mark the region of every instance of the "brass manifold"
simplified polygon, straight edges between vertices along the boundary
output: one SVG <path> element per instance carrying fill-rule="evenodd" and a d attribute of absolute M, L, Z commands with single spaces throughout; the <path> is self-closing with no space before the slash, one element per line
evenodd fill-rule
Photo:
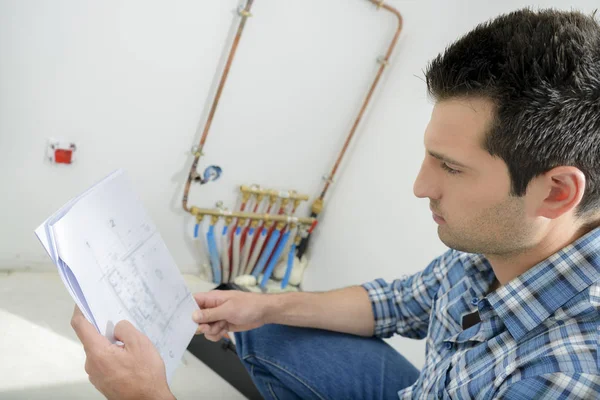
<path fill-rule="evenodd" d="M 244 221 L 249 220 L 258 222 L 263 221 L 268 226 L 274 223 L 286 225 L 285 224 L 297 225 L 309 227 L 315 223 L 316 219 L 311 217 L 299 217 L 283 214 L 276 214 L 260 213 L 237 211 L 231 211 L 219 208 L 211 209 L 200 208 L 192 206 L 190 210 L 191 214 L 195 216 L 198 222 L 202 220 L 204 216 L 213 216 L 213 224 L 215 218 L 224 218 L 229 221 L 234 218 Z M 283 205 L 287 205 L 289 201 L 294 201 L 294 210 L 303 201 L 308 201 L 310 196 L 300 194 L 295 191 L 284 191 L 268 189 L 264 189 L 256 186 L 248 186 L 242 185 L 240 188 L 243 203 L 248 201 L 251 196 L 256 196 L 258 202 L 261 202 L 266 196 L 272 205 L 277 199 L 281 199 Z"/>
<path fill-rule="evenodd" d="M 192 206 L 190 211 L 199 221 L 205 216 L 211 216 L 219 218 L 238 218 L 244 220 L 248 219 L 251 220 L 261 220 L 267 223 L 271 222 L 275 223 L 296 224 L 306 226 L 311 226 L 316 220 L 315 218 L 307 217 L 297 217 L 286 215 L 262 214 L 258 213 L 240 212 L 218 209 L 205 209 Z"/>
<path fill-rule="evenodd" d="M 277 199 L 281 199 L 284 206 L 288 204 L 290 200 L 294 202 L 294 209 L 296 209 L 302 201 L 308 201 L 310 196 L 299 194 L 295 191 L 283 191 L 268 189 L 264 189 L 259 187 L 243 185 L 239 187 L 242 194 L 242 200 L 245 202 L 253 195 L 257 197 L 257 201 L 260 202 L 267 196 L 272 205 Z"/>
<path fill-rule="evenodd" d="M 295 191 L 282 191 L 266 189 L 261 188 L 257 187 L 251 187 L 243 185 L 239 188 L 241 192 L 260 196 L 266 196 L 282 198 L 288 198 L 293 200 L 304 201 L 310 200 L 308 195 L 299 194 Z"/>

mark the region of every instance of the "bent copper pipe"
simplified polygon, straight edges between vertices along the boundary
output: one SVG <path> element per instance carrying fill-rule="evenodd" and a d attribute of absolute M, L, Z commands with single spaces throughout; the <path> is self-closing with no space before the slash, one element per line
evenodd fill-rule
<path fill-rule="evenodd" d="M 241 19 L 225 66 L 212 104 L 208 116 L 199 145 L 194 155 L 194 159 L 190 170 L 184 190 L 182 205 L 185 211 L 192 212 L 187 203 L 191 184 L 197 173 L 197 167 L 199 160 L 202 155 L 202 150 L 206 141 L 223 89 L 226 81 L 238 46 L 247 20 L 251 16 L 250 11 L 254 0 L 248 0 L 244 9 L 240 10 Z"/>
<path fill-rule="evenodd" d="M 382 1 L 374 0 L 368 0 L 379 8 L 383 8 L 395 15 L 398 21 L 398 26 L 384 58 L 379 60 L 381 65 L 355 121 L 349 133 L 341 151 L 330 173 L 327 177 L 325 185 L 318 199 L 320 200 L 320 207 L 316 207 L 318 211 L 322 208 L 322 202 L 330 186 L 351 141 L 364 114 L 366 109 L 379 82 L 385 68 L 388 64 L 392 53 L 396 45 L 402 29 L 403 21 L 401 14 L 394 8 L 386 4 Z"/>
<path fill-rule="evenodd" d="M 381 64 L 379 69 L 368 93 L 358 114 L 334 165 L 329 175 L 325 177 L 326 181 L 323 189 L 320 195 L 313 203 L 311 209 L 311 216 L 316 220 L 323 209 L 324 205 L 324 199 L 328 190 L 343 159 L 345 154 L 377 86 L 385 68 L 388 64 L 392 53 L 396 45 L 402 29 L 403 23 L 403 19 L 398 10 L 384 3 L 384 0 L 368 0 L 372 3 L 376 5 L 378 9 L 382 8 L 393 14 L 397 19 L 398 23 L 396 31 L 385 55 L 379 62 Z M 309 240 L 316 225 L 315 222 L 308 232 L 308 236 L 304 237 L 301 242 L 297 247 L 297 257 L 301 258 L 306 251 L 308 247 Z"/>
<path fill-rule="evenodd" d="M 194 155 L 194 159 L 192 164 L 184 190 L 182 204 L 185 211 L 191 212 L 187 202 L 192 181 L 197 175 L 197 167 L 199 160 L 202 155 L 202 151 L 211 126 L 214 115 L 236 51 L 247 19 L 251 15 L 250 10 L 254 0 L 248 0 L 245 8 L 240 13 L 242 17 L 225 67 L 206 122 L 198 148 Z M 330 186 L 349 145 L 355 133 L 376 88 L 383 72 L 388 63 L 401 32 L 403 20 L 401 14 L 394 8 L 386 4 L 381 0 L 367 0 L 381 8 L 382 8 L 394 14 L 398 20 L 398 26 L 395 34 L 384 58 L 380 61 L 381 65 L 349 134 L 329 176 L 324 188 L 316 202 L 320 201 L 319 211 L 313 214 L 319 214 L 322 207 L 323 200 Z"/>

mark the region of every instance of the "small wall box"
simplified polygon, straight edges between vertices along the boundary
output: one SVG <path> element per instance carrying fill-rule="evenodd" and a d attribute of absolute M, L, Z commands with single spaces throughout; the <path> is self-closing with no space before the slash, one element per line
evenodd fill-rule
<path fill-rule="evenodd" d="M 54 164 L 72 164 L 75 159 L 75 154 L 77 147 L 75 143 L 70 141 L 59 140 L 53 139 L 49 139 L 46 154 L 49 161 Z"/>

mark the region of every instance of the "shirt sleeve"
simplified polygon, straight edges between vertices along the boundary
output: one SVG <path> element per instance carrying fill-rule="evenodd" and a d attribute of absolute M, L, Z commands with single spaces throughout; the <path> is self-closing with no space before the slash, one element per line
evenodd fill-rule
<path fill-rule="evenodd" d="M 422 339 L 427 336 L 430 314 L 435 297 L 445 276 L 449 267 L 457 257 L 457 252 L 451 249 L 431 262 L 424 270 L 411 276 L 388 283 L 381 278 L 361 285 L 367 290 L 371 302 L 375 320 L 375 336 L 387 338 L 396 333 L 409 338 Z"/>
<path fill-rule="evenodd" d="M 535 399 L 542 399 L 546 400 L 557 399 L 573 399 L 580 400 L 600 398 L 600 376 L 595 374 L 587 373 L 573 373 L 550 373 L 523 379 L 500 388 L 494 399 L 526 400 Z"/>

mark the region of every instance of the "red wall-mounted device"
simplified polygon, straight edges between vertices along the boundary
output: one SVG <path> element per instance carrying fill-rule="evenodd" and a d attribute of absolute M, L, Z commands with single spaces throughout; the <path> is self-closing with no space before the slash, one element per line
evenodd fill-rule
<path fill-rule="evenodd" d="M 51 139 L 48 144 L 47 152 L 47 156 L 50 162 L 57 164 L 69 164 L 73 163 L 74 159 L 74 154 L 76 150 L 76 146 L 73 142 L 54 140 Z"/>

